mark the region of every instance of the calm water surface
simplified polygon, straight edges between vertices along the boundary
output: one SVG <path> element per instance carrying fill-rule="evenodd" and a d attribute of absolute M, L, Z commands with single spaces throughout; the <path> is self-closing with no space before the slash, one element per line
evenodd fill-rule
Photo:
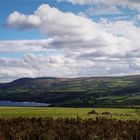
<path fill-rule="evenodd" d="M 50 104 L 44 103 L 30 102 L 23 102 L 9 101 L 0 101 L 0 106 L 28 106 L 32 107 L 39 106 L 47 106 Z"/>

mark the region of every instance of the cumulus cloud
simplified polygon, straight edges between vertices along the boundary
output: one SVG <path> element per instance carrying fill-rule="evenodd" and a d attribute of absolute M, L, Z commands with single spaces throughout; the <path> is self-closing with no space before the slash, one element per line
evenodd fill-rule
<path fill-rule="evenodd" d="M 36 27 L 39 25 L 40 25 L 41 21 L 38 16 L 32 15 L 27 16 L 16 11 L 14 12 L 11 14 L 10 14 L 8 19 L 7 20 L 8 25 L 16 28 L 24 30 L 25 29 Z"/>
<path fill-rule="evenodd" d="M 60 11 L 56 8 L 53 7 L 53 8 L 46 4 L 43 4 L 35 11 L 33 16 L 38 17 L 36 18 L 41 20 L 39 25 L 35 27 L 39 29 L 47 36 L 49 36 L 53 38 L 52 44 L 56 46 L 63 47 L 67 47 L 69 48 L 70 46 L 74 48 L 81 47 L 83 46 L 85 49 L 85 47 L 90 48 L 90 47 L 94 48 L 99 47 L 97 48 L 108 46 L 106 47 L 113 46 L 119 46 L 123 41 L 124 45 L 128 46 L 130 41 L 125 38 L 115 36 L 110 33 L 106 32 L 101 26 L 100 24 L 92 21 L 91 19 L 84 17 L 79 16 L 69 12 L 70 13 L 65 13 Z M 21 15 L 21 18 L 19 15 L 19 19 L 17 18 L 16 17 L 16 22 L 13 22 L 13 20 L 10 16 L 15 13 L 15 12 L 11 14 L 10 14 L 7 20 L 7 25 L 10 27 L 16 27 L 16 24 L 19 29 L 25 28 L 24 24 L 25 25 L 28 21 L 28 17 L 31 15 L 25 15 L 21 13 L 18 14 Z M 33 19 L 31 23 L 30 21 L 30 25 L 34 25 L 34 21 Z M 22 16 L 23 16 L 26 20 L 21 20 Z M 32 27 L 28 27 L 26 26 L 27 29 Z M 82 42 L 81 43 L 81 44 L 78 43 Z"/>
<path fill-rule="evenodd" d="M 46 35 L 46 39 L 42 40 L 36 40 L 4 41 L 0 41 L 0 52 L 9 52 L 7 51 L 33 53 L 25 56 L 21 58 L 0 58 L 0 78 L 2 79 L 5 77 L 9 78 L 16 77 L 16 78 L 23 77 L 49 76 L 64 77 L 87 76 L 115 75 L 132 74 L 138 73 L 140 69 L 139 65 L 140 55 L 140 45 L 139 40 L 140 32 L 140 28 L 133 23 L 133 21 L 113 21 L 103 20 L 103 19 L 99 22 L 92 21 L 91 19 L 69 12 L 63 12 L 57 9 L 46 4 L 41 4 L 33 14 L 29 15 L 25 15 L 24 13 L 14 12 L 9 15 L 6 22 L 7 26 L 11 28 L 15 28 L 19 30 L 33 29 L 34 28 L 39 30 Z M 42 54 L 41 56 L 34 53 L 39 52 L 47 52 L 51 50 L 56 53 L 50 53 L 46 56 Z"/>

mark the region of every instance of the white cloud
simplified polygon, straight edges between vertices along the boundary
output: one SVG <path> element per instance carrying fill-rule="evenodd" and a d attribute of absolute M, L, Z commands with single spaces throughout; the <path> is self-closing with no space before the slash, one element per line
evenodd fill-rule
<path fill-rule="evenodd" d="M 102 4 L 101 3 L 109 5 L 115 4 L 113 5 L 120 5 L 125 7 L 134 8 L 138 9 L 139 11 L 140 5 L 140 1 L 138 0 L 122 0 L 124 1 L 120 0 L 57 0 L 60 2 L 64 1 L 69 2 L 71 2 L 73 4 L 82 4 L 80 5 L 89 4 L 100 4 L 98 3 Z"/>
<path fill-rule="evenodd" d="M 5 52 L 37 52 L 42 51 L 48 48 L 48 49 L 52 49 L 49 47 L 49 43 L 52 41 L 51 37 L 50 39 L 34 40 L 10 40 L 0 41 L 0 53 Z"/>
<path fill-rule="evenodd" d="M 38 18 L 39 18 L 41 23 L 36 27 L 46 34 L 46 36 L 51 36 L 49 37 L 53 38 L 52 44 L 57 46 L 61 48 L 62 47 L 68 48 L 71 47 L 75 48 L 79 47 L 81 48 L 82 46 L 88 48 L 96 48 L 114 46 L 119 46 L 122 42 L 123 44 L 128 46 L 130 41 L 125 38 L 115 36 L 110 33 L 106 32 L 99 23 L 93 22 L 91 19 L 84 17 L 79 16 L 69 12 L 70 13 L 65 13 L 60 11 L 56 8 L 53 8 L 46 4 L 42 4 L 34 13 L 34 16 Z M 25 16 L 24 14 L 20 13 L 21 17 L 19 15 L 19 21 L 16 17 L 16 22 L 12 22 L 11 16 L 13 13 L 9 15 L 7 25 L 11 27 L 16 27 L 16 25 L 21 29 L 26 27 L 24 26 L 28 21 L 28 17 L 31 15 Z M 22 16 L 26 18 L 25 20 L 21 20 Z M 34 19 L 31 24 L 34 25 Z M 26 26 L 27 30 L 30 26 L 29 27 Z"/>
<path fill-rule="evenodd" d="M 69 77 L 84 76 L 88 76 L 115 75 L 121 75 L 122 73 L 127 74 L 127 73 L 131 74 L 138 73 L 140 69 L 139 59 L 131 59 L 131 61 L 118 59 L 110 59 L 106 57 L 102 58 L 95 58 L 91 59 L 82 57 L 82 59 L 75 59 L 62 56 L 49 56 L 51 57 L 43 56 L 37 56 L 33 54 L 28 54 L 30 55 L 27 55 L 22 58 L 15 58 L 11 59 L 7 58 L 0 59 L 0 64 L 1 68 L 0 73 L 0 81 L 4 79 L 2 78 L 14 79 L 22 77 L 42 77 L 46 76 L 59 77 Z"/>
<path fill-rule="evenodd" d="M 7 20 L 8 25 L 16 28 L 24 30 L 25 29 L 31 28 L 32 27 L 36 27 L 40 25 L 41 21 L 39 17 L 34 15 L 31 15 L 27 16 L 16 11 L 14 12 L 11 14 L 10 14 L 8 19 Z"/>
<path fill-rule="evenodd" d="M 86 76 L 112 75 L 131 74 L 135 74 L 139 72 L 140 48 L 139 38 L 140 34 L 140 28 L 135 25 L 132 21 L 111 21 L 103 20 L 98 23 L 91 20 L 91 19 L 68 12 L 68 13 L 63 12 L 46 4 L 42 4 L 32 15 L 27 15 L 18 12 L 14 12 L 10 14 L 7 20 L 7 26 L 21 30 L 22 29 L 30 29 L 34 28 L 39 30 L 46 35 L 46 39 L 40 40 L 0 41 L 0 52 L 6 52 L 10 51 L 17 52 L 27 52 L 29 53 L 53 51 L 56 53 L 51 54 L 51 53 L 47 56 L 43 55 L 31 54 L 27 55 L 22 58 L 0 58 L 0 78 L 8 77 L 8 79 L 14 77 L 18 78 L 21 77 L 52 76 L 63 77 Z M 32 20 L 28 18 L 32 16 Z"/>
<path fill-rule="evenodd" d="M 120 9 L 113 5 L 99 4 L 95 5 L 97 6 L 91 7 L 87 10 L 86 9 L 85 14 L 93 16 L 91 15 L 100 15 L 115 14 L 121 14 L 122 12 L 121 13 Z"/>

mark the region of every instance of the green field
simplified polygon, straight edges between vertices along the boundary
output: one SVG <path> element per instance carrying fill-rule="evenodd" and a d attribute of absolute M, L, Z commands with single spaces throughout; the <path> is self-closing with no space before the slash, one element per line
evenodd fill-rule
<path fill-rule="evenodd" d="M 139 119 L 140 117 L 140 110 L 133 109 L 127 108 L 129 109 L 121 108 L 123 109 L 117 108 L 61 108 L 53 107 L 55 108 L 47 107 L 0 107 L 0 117 L 3 118 L 9 118 L 26 117 L 52 117 L 56 118 L 61 117 L 75 117 L 90 118 L 100 117 L 104 117 L 111 118 L 109 117 L 120 119 Z M 88 115 L 88 112 L 94 110 L 98 113 L 98 115 L 94 114 L 92 115 Z M 104 112 L 110 112 L 111 115 L 105 115 L 101 114 Z"/>

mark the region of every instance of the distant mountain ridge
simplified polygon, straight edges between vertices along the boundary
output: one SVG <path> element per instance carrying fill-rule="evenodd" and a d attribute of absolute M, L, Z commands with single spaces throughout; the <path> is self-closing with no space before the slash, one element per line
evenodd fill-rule
<path fill-rule="evenodd" d="M 4 83 L 0 84 L 0 100 L 21 101 L 33 101 L 37 102 L 48 103 L 52 105 L 53 106 L 59 106 L 82 107 L 93 107 L 97 106 L 102 107 L 108 106 L 106 107 L 131 106 L 139 106 L 140 104 L 140 75 L 129 75 L 131 76 L 111 77 L 89 77 L 67 78 L 60 78 L 50 77 L 28 78 L 24 78 L 18 79 L 8 83 Z"/>

